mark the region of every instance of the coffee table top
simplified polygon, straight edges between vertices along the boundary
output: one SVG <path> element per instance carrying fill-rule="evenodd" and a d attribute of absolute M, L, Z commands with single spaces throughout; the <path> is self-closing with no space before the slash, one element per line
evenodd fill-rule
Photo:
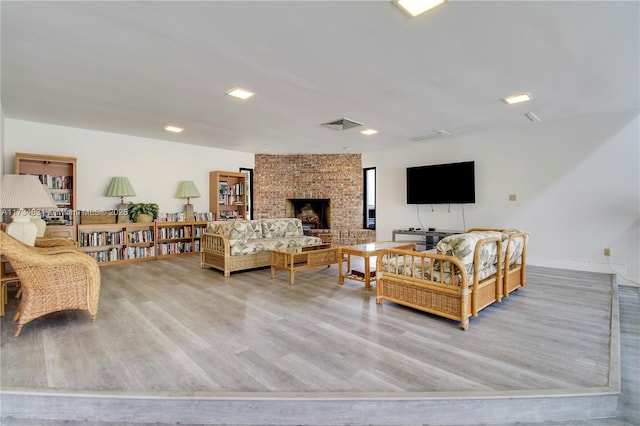
<path fill-rule="evenodd" d="M 286 253 L 299 253 L 318 250 L 331 248 L 333 246 L 330 244 L 318 244 L 320 245 L 304 246 L 294 247 L 290 247 L 283 249 L 277 249 L 271 251 Z"/>

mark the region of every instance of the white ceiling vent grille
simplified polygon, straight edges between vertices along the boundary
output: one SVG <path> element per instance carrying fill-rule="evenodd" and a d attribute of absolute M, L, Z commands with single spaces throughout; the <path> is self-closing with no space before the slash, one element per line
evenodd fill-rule
<path fill-rule="evenodd" d="M 456 134 L 455 133 L 444 129 L 436 129 L 430 134 L 421 136 L 411 137 L 410 140 L 413 141 L 421 141 L 434 139 L 442 137 L 452 136 Z"/>
<path fill-rule="evenodd" d="M 342 118 L 329 122 L 323 123 L 320 125 L 336 130 L 346 130 L 357 127 L 362 126 L 363 124 L 347 118 Z"/>

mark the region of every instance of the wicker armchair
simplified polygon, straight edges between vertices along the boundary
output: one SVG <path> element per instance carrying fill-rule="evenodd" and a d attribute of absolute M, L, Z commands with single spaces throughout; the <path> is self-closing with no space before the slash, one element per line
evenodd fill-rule
<path fill-rule="evenodd" d="M 20 280 L 22 291 L 22 300 L 14 318 L 18 323 L 14 336 L 19 336 L 24 325 L 32 320 L 47 314 L 64 310 L 76 309 L 89 311 L 91 320 L 95 320 L 97 315 L 100 286 L 100 272 L 97 263 L 88 255 L 72 247 L 57 247 L 41 248 L 28 246 L 13 238 L 4 232 L 0 230 L 0 253 L 6 256 Z"/>

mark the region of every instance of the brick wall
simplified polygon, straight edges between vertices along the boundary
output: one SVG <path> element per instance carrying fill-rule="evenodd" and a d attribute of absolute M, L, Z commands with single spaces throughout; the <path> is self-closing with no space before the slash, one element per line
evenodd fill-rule
<path fill-rule="evenodd" d="M 302 155 L 267 155 L 257 154 L 255 158 L 254 175 L 254 191 L 253 195 L 254 219 L 267 218 L 286 217 L 286 200 L 296 198 L 313 198 L 330 199 L 331 213 L 330 223 L 333 230 L 363 229 L 363 172 L 360 154 L 324 154 Z"/>

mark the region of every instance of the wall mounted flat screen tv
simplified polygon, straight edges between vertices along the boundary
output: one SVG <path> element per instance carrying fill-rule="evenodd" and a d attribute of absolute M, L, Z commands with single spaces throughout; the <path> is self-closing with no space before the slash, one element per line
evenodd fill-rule
<path fill-rule="evenodd" d="M 412 167 L 407 167 L 406 172 L 407 204 L 452 204 L 475 203 L 475 165 L 473 160 L 467 162 L 451 163 Z"/>

